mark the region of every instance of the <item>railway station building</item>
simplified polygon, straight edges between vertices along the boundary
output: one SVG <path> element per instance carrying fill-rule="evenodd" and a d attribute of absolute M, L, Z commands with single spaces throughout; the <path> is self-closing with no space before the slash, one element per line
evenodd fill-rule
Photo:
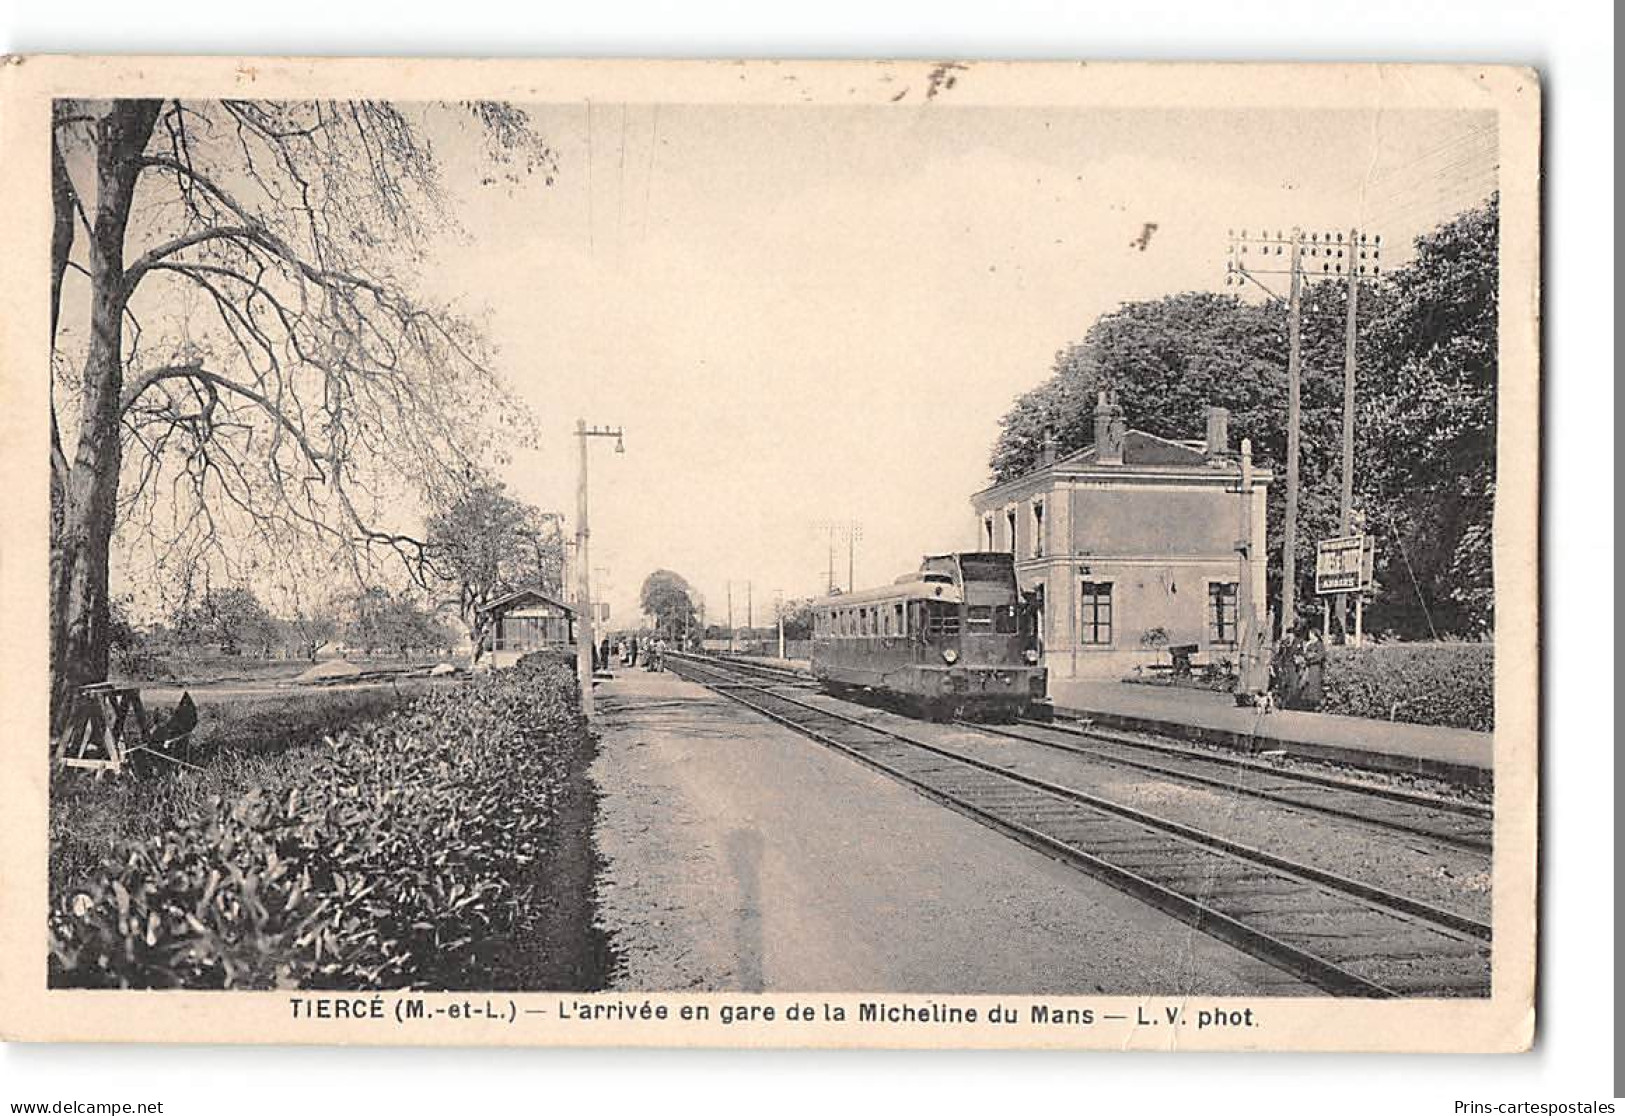
<path fill-rule="evenodd" d="M 1094 443 L 1060 458 L 1049 441 L 1033 471 L 974 494 L 978 549 L 1012 551 L 1022 589 L 1039 595 L 1044 660 L 1053 677 L 1113 678 L 1171 667 L 1174 648 L 1198 666 L 1237 658 L 1240 640 L 1263 624 L 1265 593 L 1265 514 L 1269 472 L 1252 469 L 1251 491 L 1243 494 L 1241 454 L 1229 445 L 1227 411 L 1210 407 L 1204 438 L 1174 441 L 1131 428 L 1116 401 L 1101 393 L 1094 412 Z M 1242 578 L 1250 579 L 1251 617 L 1241 614 L 1249 595 L 1241 591 Z"/>

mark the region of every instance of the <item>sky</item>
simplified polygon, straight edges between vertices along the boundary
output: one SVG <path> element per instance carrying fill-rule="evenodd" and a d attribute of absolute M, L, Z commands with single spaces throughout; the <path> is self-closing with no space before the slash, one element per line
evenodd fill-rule
<path fill-rule="evenodd" d="M 867 107 L 570 104 L 525 106 L 560 162 L 554 183 L 491 189 L 462 174 L 465 136 L 438 138 L 462 233 L 435 246 L 431 290 L 485 324 L 503 374 L 540 417 L 541 447 L 520 453 L 502 476 L 521 497 L 575 517 L 575 419 L 625 428 L 625 455 L 598 439 L 589 446 L 591 549 L 595 597 L 611 603 L 612 625 L 635 622 L 638 587 L 652 569 L 672 568 L 698 588 L 712 622 L 725 619 L 731 582 L 736 623 L 746 622 L 747 583 L 756 622 L 770 622 L 773 598 L 822 592 L 829 562 L 827 523 L 861 523 L 854 571 L 859 587 L 893 580 L 927 552 L 975 546 L 969 495 L 985 486 L 998 420 L 1017 396 L 1047 378 L 1055 353 L 1123 302 L 1194 289 L 1222 289 L 1230 229 L 1363 227 L 1382 234 L 1394 266 L 1413 237 L 1488 195 L 1495 183 L 1494 118 L 1465 112 L 1031 109 L 939 105 Z M 837 537 L 836 581 L 849 581 L 845 536 Z"/>

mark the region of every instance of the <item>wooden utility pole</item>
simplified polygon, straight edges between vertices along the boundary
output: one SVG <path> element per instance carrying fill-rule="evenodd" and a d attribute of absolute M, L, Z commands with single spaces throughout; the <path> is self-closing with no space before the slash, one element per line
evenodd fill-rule
<path fill-rule="evenodd" d="M 1377 275 L 1380 267 L 1381 235 L 1365 233 L 1356 228 L 1349 233 L 1347 280 L 1348 284 L 1345 347 L 1340 508 L 1340 534 L 1346 538 L 1354 529 L 1353 495 L 1354 491 L 1357 358 L 1357 321 L 1360 279 L 1367 274 Z M 1347 594 L 1339 594 L 1336 599 L 1338 630 L 1347 638 Z M 1361 596 L 1356 592 L 1355 644 L 1359 643 Z"/>
<path fill-rule="evenodd" d="M 855 559 L 856 541 L 862 536 L 862 527 L 860 523 L 854 522 L 848 525 L 849 563 L 848 592 L 854 592 L 856 587 L 855 576 Z"/>
<path fill-rule="evenodd" d="M 1283 580 L 1281 622 L 1283 634 L 1295 627 L 1296 591 L 1296 535 L 1297 531 L 1301 418 L 1300 407 L 1301 372 L 1301 300 L 1302 278 L 1301 259 L 1302 237 L 1300 229 L 1293 228 L 1290 248 L 1288 318 L 1289 340 L 1288 367 L 1288 398 L 1285 505 L 1283 532 Z"/>
<path fill-rule="evenodd" d="M 584 420 L 578 419 L 576 430 L 579 449 L 576 542 L 577 606 L 577 669 L 582 715 L 588 719 L 594 715 L 593 690 L 593 650 L 594 628 L 591 611 L 588 504 L 588 479 L 587 428 Z"/>
<path fill-rule="evenodd" d="M 1346 537 L 1353 529 L 1354 440 L 1358 279 L 1380 274 L 1381 235 L 1362 233 L 1356 228 L 1347 233 L 1310 233 L 1307 250 L 1314 259 L 1307 271 L 1324 279 L 1346 279 L 1349 284 L 1345 332 L 1345 367 L 1340 520 L 1340 533 Z M 1299 463 L 1300 311 L 1304 242 L 1302 231 L 1294 228 L 1290 240 L 1289 357 L 1289 409 L 1281 623 L 1284 633 L 1295 621 L 1295 552 Z M 1269 257 L 1279 256 L 1288 242 L 1279 232 L 1273 238 L 1265 231 L 1251 237 L 1245 229 L 1238 234 L 1232 229 L 1225 285 L 1253 283 L 1277 300 L 1281 297 L 1258 279 L 1257 275 L 1282 274 Z M 1341 626 L 1345 603 L 1341 593 L 1335 600 Z"/>
<path fill-rule="evenodd" d="M 1348 268 L 1346 308 L 1342 432 L 1342 448 L 1339 535 L 1346 537 L 1351 529 L 1352 521 L 1354 467 L 1354 436 L 1357 364 L 1356 349 L 1359 266 Z M 1347 638 L 1347 594 L 1338 594 L 1334 600 L 1338 632 Z M 1359 232 L 1351 229 L 1349 240 L 1351 253 L 1359 238 Z"/>
<path fill-rule="evenodd" d="M 862 524 L 854 520 L 847 521 L 823 520 L 816 523 L 817 529 L 827 532 L 828 562 L 826 583 L 828 594 L 839 592 L 835 572 L 835 540 L 837 532 L 845 532 L 848 540 L 849 560 L 847 591 L 852 591 L 855 587 L 855 556 L 856 542 L 862 535 Z"/>
<path fill-rule="evenodd" d="M 732 608 L 732 583 L 730 579 L 726 582 L 727 600 L 727 622 L 729 633 L 729 651 L 733 652 L 735 648 L 735 632 Z"/>
<path fill-rule="evenodd" d="M 1240 453 L 1240 497 L 1239 536 L 1236 548 L 1238 553 L 1237 622 L 1238 667 L 1236 693 L 1249 699 L 1268 690 L 1268 663 L 1261 660 L 1259 635 L 1263 622 L 1254 593 L 1254 564 L 1258 560 L 1252 545 L 1254 536 L 1253 507 L 1254 470 L 1251 439 L 1242 439 Z"/>
<path fill-rule="evenodd" d="M 590 576 L 588 498 L 588 439 L 592 437 L 615 437 L 617 453 L 625 453 L 622 428 L 588 427 L 584 420 L 578 419 L 575 432 L 579 449 L 576 546 L 577 668 L 582 716 L 590 719 L 594 714 L 593 688 L 594 630 Z"/>

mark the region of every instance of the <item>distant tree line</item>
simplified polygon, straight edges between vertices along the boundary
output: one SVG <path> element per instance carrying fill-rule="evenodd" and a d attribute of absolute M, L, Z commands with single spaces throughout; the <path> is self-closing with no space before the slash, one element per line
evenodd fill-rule
<path fill-rule="evenodd" d="M 350 655 L 403 657 L 448 651 L 459 643 L 462 635 L 436 612 L 408 593 L 375 586 L 303 609 L 292 615 L 276 615 L 247 587 L 216 588 L 176 607 L 161 620 L 141 625 L 132 620 L 127 601 L 113 601 L 111 638 L 114 662 L 127 671 L 136 671 L 158 659 L 211 656 L 316 660 L 323 648 L 334 644 Z"/>
<path fill-rule="evenodd" d="M 1414 638 L 1485 635 L 1493 629 L 1492 520 L 1495 484 L 1498 276 L 1498 200 L 1493 198 L 1416 240 L 1413 262 L 1360 286 L 1355 493 L 1377 543 L 1377 591 L 1366 615 L 1369 630 Z M 1005 416 L 989 462 L 995 481 L 1009 480 L 1034 468 L 1049 430 L 1063 455 L 1093 442 L 1092 410 L 1099 389 L 1114 391 L 1132 427 L 1175 439 L 1200 436 L 1209 404 L 1229 408 L 1232 446 L 1250 437 L 1258 463 L 1274 470 L 1268 518 L 1270 599 L 1279 601 L 1282 561 L 1287 371 L 1287 312 L 1284 304 L 1205 292 L 1190 292 L 1129 304 L 1099 318 L 1081 339 L 1058 352 L 1050 380 L 1024 395 Z M 1297 560 L 1299 600 L 1313 605 L 1314 544 L 1338 531 L 1346 280 L 1309 282 L 1302 308 L 1302 456 Z"/>

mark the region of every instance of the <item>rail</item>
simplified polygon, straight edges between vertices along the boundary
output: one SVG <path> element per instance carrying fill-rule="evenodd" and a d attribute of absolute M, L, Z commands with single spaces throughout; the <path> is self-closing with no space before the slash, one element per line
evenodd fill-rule
<path fill-rule="evenodd" d="M 1464 916 L 1126 807 L 1069 787 L 1028 776 L 795 697 L 728 664 L 686 658 L 673 661 L 673 668 L 778 722 L 883 771 L 930 797 L 1054 856 L 1331 993 L 1362 996 L 1480 996 L 1489 994 L 1489 927 Z"/>

